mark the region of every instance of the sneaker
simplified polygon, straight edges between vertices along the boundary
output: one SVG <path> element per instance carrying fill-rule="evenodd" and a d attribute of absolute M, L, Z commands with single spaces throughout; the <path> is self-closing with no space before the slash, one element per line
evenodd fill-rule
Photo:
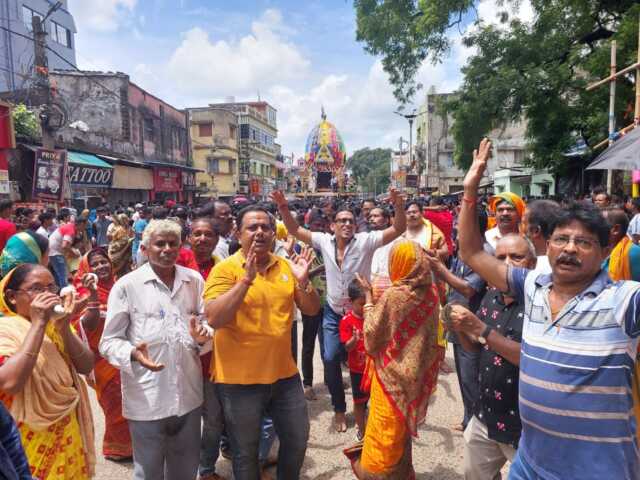
<path fill-rule="evenodd" d="M 304 389 L 304 395 L 307 401 L 312 401 L 316 400 L 316 395 L 314 390 L 312 386 L 305 386 Z"/>

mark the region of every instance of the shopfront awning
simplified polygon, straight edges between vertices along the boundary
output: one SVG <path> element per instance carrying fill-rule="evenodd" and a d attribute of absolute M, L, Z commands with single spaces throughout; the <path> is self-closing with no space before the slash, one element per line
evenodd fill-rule
<path fill-rule="evenodd" d="M 112 165 L 94 155 L 87 153 L 68 151 L 68 158 L 69 162 L 78 165 L 92 167 L 96 168 L 100 168 L 113 169 Z"/>

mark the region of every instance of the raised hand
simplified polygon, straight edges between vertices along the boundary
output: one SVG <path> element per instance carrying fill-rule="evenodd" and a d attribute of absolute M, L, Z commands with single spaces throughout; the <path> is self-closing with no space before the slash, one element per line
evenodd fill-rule
<path fill-rule="evenodd" d="M 286 207 L 288 206 L 288 202 L 283 192 L 279 190 L 273 190 L 269 196 L 271 200 L 275 203 L 278 208 Z"/>
<path fill-rule="evenodd" d="M 481 142 L 478 149 L 474 150 L 473 155 L 473 162 L 465 177 L 463 184 L 465 188 L 476 189 L 478 186 L 486 169 L 489 158 L 491 158 L 492 144 L 488 138 L 484 138 Z"/>
<path fill-rule="evenodd" d="M 294 253 L 290 260 L 290 264 L 293 274 L 296 279 L 298 284 L 302 286 L 306 286 L 309 280 L 309 273 L 310 267 L 315 257 L 315 252 L 310 246 L 304 246 L 299 254 Z"/>
<path fill-rule="evenodd" d="M 148 348 L 146 343 L 140 343 L 132 353 L 132 359 L 137 361 L 140 365 L 149 370 L 153 372 L 157 372 L 164 369 L 164 365 L 153 361 L 150 358 Z"/>
<path fill-rule="evenodd" d="M 394 206 L 398 204 L 398 202 L 403 202 L 404 198 L 403 194 L 394 187 L 390 187 L 389 190 L 389 200 Z"/>
<path fill-rule="evenodd" d="M 435 274 L 439 274 L 443 269 L 447 269 L 445 265 L 437 254 L 435 250 L 429 249 L 430 250 L 425 250 L 428 261 L 432 270 Z"/>
<path fill-rule="evenodd" d="M 54 325 L 59 331 L 69 327 L 71 318 L 79 312 L 78 303 L 78 298 L 75 289 L 71 288 L 65 293 L 63 289 L 62 303 L 64 313 L 53 320 Z M 58 305 L 60 299 L 58 297 Z"/>
<path fill-rule="evenodd" d="M 98 279 L 97 275 L 94 273 L 86 273 L 82 278 L 82 283 L 84 287 L 93 292 L 97 291 L 97 287 Z"/>
<path fill-rule="evenodd" d="M 484 324 L 478 317 L 469 310 L 463 306 L 458 304 L 447 306 L 449 310 L 445 315 L 445 322 L 448 328 L 457 332 L 462 332 L 478 336 L 484 329 Z"/>
<path fill-rule="evenodd" d="M 212 338 L 210 332 L 198 319 L 197 315 L 191 315 L 189 323 L 189 332 L 195 342 L 201 345 L 205 343 Z"/>
<path fill-rule="evenodd" d="M 360 285 L 365 292 L 370 292 L 372 291 L 372 287 L 368 280 L 360 275 L 359 273 L 356 273 L 356 278 L 360 284 Z"/>
<path fill-rule="evenodd" d="M 247 256 L 244 264 L 245 272 L 245 278 L 250 284 L 254 280 L 257 274 L 257 263 L 255 251 L 255 246 L 253 241 L 247 253 Z"/>

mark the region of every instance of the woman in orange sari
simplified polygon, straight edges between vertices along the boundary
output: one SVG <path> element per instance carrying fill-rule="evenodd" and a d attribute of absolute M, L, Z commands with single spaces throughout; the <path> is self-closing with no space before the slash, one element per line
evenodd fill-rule
<path fill-rule="evenodd" d="M 376 305 L 370 304 L 372 297 L 370 285 L 361 279 L 367 294 L 367 303 L 364 310 L 364 338 L 366 351 L 369 356 L 366 377 L 370 383 L 370 411 L 360 458 L 352 458 L 353 468 L 358 479 L 365 480 L 409 480 L 415 478 L 411 455 L 411 436 L 417 436 L 417 427 L 425 418 L 430 397 L 436 386 L 440 364 L 444 356 L 444 349 L 438 345 L 438 331 L 439 301 L 437 288 L 432 282 L 431 270 L 424 250 L 414 241 L 401 241 L 392 248 L 389 260 L 389 271 L 392 284 L 384 293 Z"/>
<path fill-rule="evenodd" d="M 108 296 L 114 282 L 112 267 L 107 251 L 101 248 L 95 248 L 82 257 L 77 273 L 74 278 L 74 284 L 81 297 L 89 295 L 87 306 L 76 321 L 77 328 L 86 344 L 90 347 L 95 356 L 95 366 L 90 383 L 96 390 L 98 401 L 105 415 L 105 430 L 103 442 L 103 454 L 106 459 L 117 461 L 131 460 L 132 454 L 131 438 L 127 421 L 122 417 L 122 408 L 120 372 L 106 361 L 99 353 L 98 346 L 104 327 Z M 97 278 L 97 284 L 94 276 L 88 274 L 95 274 Z"/>
<path fill-rule="evenodd" d="M 93 477 L 95 462 L 93 424 L 87 388 L 79 374 L 89 374 L 94 364 L 92 353 L 77 337 L 70 326 L 69 317 L 75 306 L 72 300 L 65 303 L 65 314 L 52 319 L 54 307 L 63 302 L 56 294 L 58 289 L 49 270 L 38 264 L 22 264 L 8 273 L 0 283 L 0 398 L 17 423 L 32 476 L 40 480 L 81 480 Z"/>

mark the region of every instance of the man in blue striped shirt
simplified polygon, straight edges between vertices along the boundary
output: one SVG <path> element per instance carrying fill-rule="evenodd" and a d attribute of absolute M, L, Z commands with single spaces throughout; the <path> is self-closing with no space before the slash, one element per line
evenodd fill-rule
<path fill-rule="evenodd" d="M 609 227 L 595 205 L 576 203 L 561 211 L 548 244 L 547 252 L 552 271 L 550 275 L 509 267 L 484 252 L 475 216 L 477 189 L 491 151 L 491 144 L 486 138 L 474 154 L 474 161 L 464 181 L 464 194 L 459 222 L 459 244 L 461 258 L 489 283 L 524 301 L 525 309 L 520 365 L 520 411 L 523 428 L 517 454 L 510 472 L 509 480 L 565 480 L 638 479 L 640 475 L 640 460 L 636 436 L 636 421 L 633 413 L 632 374 L 640 331 L 640 283 L 628 281 L 612 282 L 601 266 L 608 253 Z"/>

